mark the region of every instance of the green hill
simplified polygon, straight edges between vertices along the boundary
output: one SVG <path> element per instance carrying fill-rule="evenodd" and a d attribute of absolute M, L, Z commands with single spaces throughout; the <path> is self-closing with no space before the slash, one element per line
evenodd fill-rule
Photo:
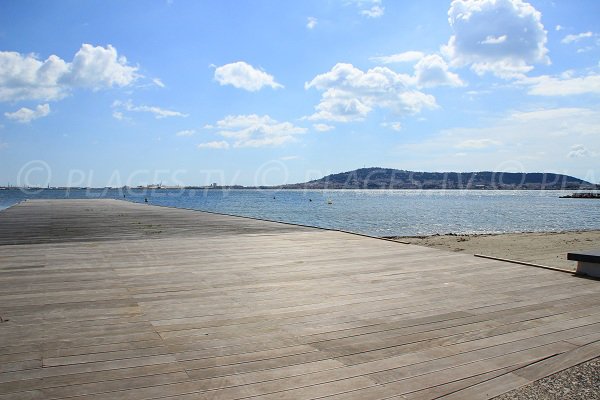
<path fill-rule="evenodd" d="M 598 186 L 572 176 L 550 173 L 518 173 L 485 171 L 481 172 L 421 172 L 382 168 L 363 168 L 352 171 L 328 175 L 320 179 L 302 183 L 280 186 L 284 188 L 295 189 L 301 188 L 320 189 L 539 189 L 565 189 L 569 190 L 586 189 L 593 189 Z"/>

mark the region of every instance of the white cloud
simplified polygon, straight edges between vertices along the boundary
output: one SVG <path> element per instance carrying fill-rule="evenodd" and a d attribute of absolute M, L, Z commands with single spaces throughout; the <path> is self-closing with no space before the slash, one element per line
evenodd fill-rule
<path fill-rule="evenodd" d="M 448 66 L 444 60 L 438 55 L 433 54 L 423 57 L 415 66 L 415 72 L 418 86 L 423 87 L 429 87 L 445 85 L 450 86 L 463 86 L 464 84 L 461 80 L 458 75 L 448 70 Z"/>
<path fill-rule="evenodd" d="M 7 118 L 20 123 L 28 123 L 36 119 L 44 117 L 50 114 L 50 104 L 41 104 L 43 105 L 38 105 L 35 109 L 31 109 L 24 107 L 14 112 L 7 112 L 4 114 Z"/>
<path fill-rule="evenodd" d="M 564 27 L 560 25 L 556 25 L 555 28 L 556 31 L 560 31 L 564 29 Z"/>
<path fill-rule="evenodd" d="M 313 124 L 313 127 L 316 131 L 321 132 L 331 131 L 332 130 L 336 128 L 334 126 L 321 123 L 316 123 L 318 124 Z"/>
<path fill-rule="evenodd" d="M 323 92 L 320 103 L 315 107 L 316 112 L 307 118 L 311 120 L 323 120 L 343 122 L 362 120 L 375 108 L 389 109 L 398 114 L 415 114 L 426 108 L 435 108 L 437 105 L 434 97 L 408 87 L 415 82 L 413 77 L 403 74 L 399 74 L 386 67 L 376 67 L 365 72 L 350 64 L 338 63 L 330 71 L 316 76 L 312 81 L 305 83 L 305 89 L 314 88 Z"/>
<path fill-rule="evenodd" d="M 165 88 L 166 87 L 164 83 L 158 78 L 153 78 L 152 81 L 155 85 L 161 87 L 161 88 Z"/>
<path fill-rule="evenodd" d="M 72 89 L 80 87 L 96 90 L 104 88 L 127 86 L 140 77 L 137 72 L 138 68 L 128 65 L 125 57 L 118 55 L 116 49 L 110 45 L 106 47 L 83 44 L 71 62 L 67 62 L 53 54 L 42 62 L 33 54 L 23 55 L 16 52 L 0 51 L 0 101 L 35 100 L 55 100 L 65 97 Z"/>
<path fill-rule="evenodd" d="M 584 120 L 598 114 L 596 112 L 588 108 L 566 107 L 561 108 L 541 109 L 539 110 L 514 112 L 510 114 L 510 120 L 520 123 L 529 122 L 553 120 L 582 118 L 580 119 Z"/>
<path fill-rule="evenodd" d="M 498 37 L 490 36 L 486 37 L 486 39 L 480 43 L 483 44 L 500 44 L 506 42 L 507 38 L 507 35 L 503 35 Z"/>
<path fill-rule="evenodd" d="M 210 141 L 212 142 L 201 143 L 196 146 L 201 149 L 205 148 L 212 149 L 227 149 L 230 147 L 228 142 L 224 141 Z"/>
<path fill-rule="evenodd" d="M 570 73 L 563 78 L 554 77 L 546 75 L 532 78 L 523 79 L 520 83 L 530 86 L 528 93 L 532 95 L 545 96 L 566 96 L 586 94 L 600 94 L 600 75 L 590 75 L 582 77 L 570 77 Z"/>
<path fill-rule="evenodd" d="M 449 71 L 449 68 L 446 62 L 440 55 L 436 54 L 425 55 L 424 53 L 417 51 L 409 51 L 389 56 L 373 57 L 369 60 L 386 64 L 404 62 L 412 62 L 417 61 L 414 67 L 416 76 L 412 77 L 405 76 L 407 84 L 413 84 L 419 87 L 450 86 L 463 86 L 464 84 L 457 74 Z"/>
<path fill-rule="evenodd" d="M 426 55 L 422 52 L 418 51 L 406 51 L 406 52 L 385 56 L 371 57 L 370 60 L 376 62 L 386 64 L 395 63 L 414 62 L 418 61 Z"/>
<path fill-rule="evenodd" d="M 194 135 L 195 134 L 195 130 L 191 130 L 191 129 L 189 130 L 182 130 L 177 132 L 176 135 L 176 136 L 181 137 L 189 137 Z"/>
<path fill-rule="evenodd" d="M 592 152 L 585 148 L 586 147 L 580 144 L 578 144 L 576 145 L 571 146 L 571 149 L 567 155 L 568 158 L 577 158 L 590 157 L 594 157 L 595 153 Z"/>
<path fill-rule="evenodd" d="M 382 0 L 345 0 L 346 5 L 354 5 L 359 9 L 359 13 L 364 16 L 370 18 L 378 18 L 384 15 L 385 9 L 382 5 Z"/>
<path fill-rule="evenodd" d="M 273 76 L 261 70 L 257 69 L 245 62 L 241 61 L 220 66 L 215 69 L 214 78 L 221 85 L 231 85 L 237 88 L 252 91 L 257 91 L 266 86 L 268 86 L 274 89 L 283 88 L 283 86 L 275 81 Z"/>
<path fill-rule="evenodd" d="M 114 118 L 118 120 L 125 120 L 127 119 L 122 112 L 118 111 L 113 111 L 112 115 L 113 117 Z"/>
<path fill-rule="evenodd" d="M 390 126 L 393 130 L 398 131 L 398 132 L 402 130 L 402 126 L 400 122 L 393 122 L 395 123 L 391 123 Z"/>
<path fill-rule="evenodd" d="M 38 60 L 34 55 L 22 55 L 16 52 L 0 52 L 0 101 L 29 100 L 53 100 L 66 96 L 69 89 L 67 85 L 59 83 L 69 72 L 68 64 L 58 57 L 53 55 L 43 62 Z"/>
<path fill-rule="evenodd" d="M 295 141 L 297 136 L 306 132 L 307 128 L 298 127 L 289 122 L 279 122 L 267 115 L 259 116 L 255 114 L 247 115 L 228 116 L 214 124 L 214 129 L 217 129 L 217 134 L 227 139 L 233 140 L 233 147 L 255 147 L 276 146 Z"/>
<path fill-rule="evenodd" d="M 379 5 L 374 5 L 369 9 L 361 10 L 360 14 L 370 18 L 378 18 L 384 15 L 385 8 Z"/>
<path fill-rule="evenodd" d="M 123 119 L 124 115 L 120 110 L 124 110 L 130 112 L 145 112 L 153 114 L 155 118 L 160 119 L 170 117 L 186 117 L 189 115 L 177 111 L 165 109 L 156 106 L 138 105 L 134 105 L 130 99 L 124 102 L 118 100 L 113 102 L 112 107 L 117 109 L 117 111 L 113 113 L 113 117 L 119 119 Z"/>
<path fill-rule="evenodd" d="M 386 122 L 379 124 L 383 127 L 389 128 L 393 130 L 398 132 L 402 130 L 402 124 L 399 122 L 391 122 L 389 123 Z"/>
<path fill-rule="evenodd" d="M 284 156 L 279 159 L 283 161 L 288 161 L 293 160 L 300 159 L 300 157 L 296 155 L 293 155 L 289 156 Z"/>
<path fill-rule="evenodd" d="M 495 120 L 486 119 L 479 124 L 474 125 L 471 121 L 468 128 L 457 127 L 443 130 L 436 134 L 399 147 L 405 168 L 429 170 L 479 170 L 504 171 L 513 169 L 529 172 L 559 172 L 582 177 L 590 175 L 600 176 L 597 165 L 591 164 L 589 158 L 576 156 L 596 154 L 591 149 L 600 149 L 600 111 L 590 108 L 545 108 L 527 111 L 515 111 Z M 457 152 L 469 154 L 467 158 L 456 157 Z M 585 148 L 573 148 L 573 143 L 578 143 Z M 566 156 L 572 151 L 571 157 Z"/>
<path fill-rule="evenodd" d="M 592 46 L 585 46 L 587 47 L 580 48 L 575 51 L 580 54 L 582 53 L 585 53 L 594 49 L 594 47 Z"/>
<path fill-rule="evenodd" d="M 481 139 L 469 139 L 462 141 L 454 146 L 454 147 L 462 149 L 482 149 L 494 146 L 498 146 L 502 144 L 501 142 L 492 139 L 486 138 Z"/>
<path fill-rule="evenodd" d="M 531 64 L 541 63 L 545 64 L 549 63 L 546 46 L 547 34 L 541 22 L 541 14 L 532 5 L 521 0 L 453 0 L 448 12 L 449 22 L 454 32 L 443 51 L 450 59 L 453 66 L 463 66 L 470 65 L 473 71 L 481 75 L 490 72 L 500 77 L 509 78 L 522 75 L 534 68 Z"/>
<path fill-rule="evenodd" d="M 568 44 L 580 41 L 580 40 L 588 38 L 591 38 L 595 35 L 590 31 L 587 32 L 578 34 L 570 34 L 565 36 L 561 41 L 561 43 L 566 44 Z"/>
<path fill-rule="evenodd" d="M 317 18 L 313 17 L 308 17 L 306 27 L 311 30 L 315 28 L 318 22 Z"/>
<path fill-rule="evenodd" d="M 560 73 L 559 77 L 563 79 L 570 79 L 576 76 L 576 71 L 572 69 L 568 69 L 570 70 L 566 70 L 561 73 Z"/>
<path fill-rule="evenodd" d="M 85 87 L 97 90 L 101 88 L 116 86 L 127 86 L 137 78 L 136 67 L 127 66 L 127 59 L 123 56 L 118 56 L 116 49 L 109 44 L 106 48 L 99 46 L 94 46 L 87 44 L 83 44 L 79 51 L 78 51 L 69 67 L 70 71 L 63 79 L 70 82 L 75 86 Z"/>

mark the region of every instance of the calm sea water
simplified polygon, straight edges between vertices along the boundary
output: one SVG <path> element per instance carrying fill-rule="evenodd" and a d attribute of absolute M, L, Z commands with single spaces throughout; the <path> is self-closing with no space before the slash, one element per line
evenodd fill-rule
<path fill-rule="evenodd" d="M 590 229 L 600 229 L 600 201 L 591 199 L 560 199 L 558 196 L 571 193 L 554 191 L 461 191 L 439 190 L 247 190 L 148 190 L 95 189 L 91 190 L 45 190 L 27 193 L 20 190 L 0 190 L 0 210 L 29 198 L 112 198 L 143 203 L 146 197 L 151 204 L 210 211 L 356 232 L 376 236 L 393 236 L 426 235 L 450 233 L 488 233 Z"/>

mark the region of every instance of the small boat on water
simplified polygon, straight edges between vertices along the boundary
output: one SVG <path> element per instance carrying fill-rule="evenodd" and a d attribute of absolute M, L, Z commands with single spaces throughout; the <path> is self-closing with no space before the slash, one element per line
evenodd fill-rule
<path fill-rule="evenodd" d="M 333 201 L 330 199 L 328 199 L 327 202 L 327 204 L 331 205 L 332 203 L 333 205 Z"/>

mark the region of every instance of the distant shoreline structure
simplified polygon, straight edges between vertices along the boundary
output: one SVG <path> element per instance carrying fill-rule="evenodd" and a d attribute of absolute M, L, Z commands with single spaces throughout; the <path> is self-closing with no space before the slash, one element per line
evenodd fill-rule
<path fill-rule="evenodd" d="M 562 196 L 559 198 L 565 198 L 584 199 L 600 199 L 600 193 L 592 193 L 586 192 L 588 193 L 574 193 L 570 195 Z"/>
<path fill-rule="evenodd" d="M 328 175 L 322 178 L 300 183 L 266 186 L 220 185 L 216 183 L 208 185 L 171 185 L 153 184 L 133 186 L 103 187 L 82 187 L 58 186 L 36 187 L 0 186 L 0 190 L 134 190 L 235 190 L 239 189 L 286 190 L 354 190 L 358 189 L 397 190 L 549 190 L 600 190 L 600 185 L 567 175 L 551 173 L 521 173 L 488 171 L 476 172 L 422 172 L 373 167 L 375 168 L 363 168 L 351 171 Z"/>
<path fill-rule="evenodd" d="M 373 190 L 381 191 L 390 190 L 422 190 L 427 191 L 431 190 L 468 191 L 521 191 L 530 190 L 541 191 L 545 190 L 552 191 L 587 190 L 596 190 L 600 191 L 600 186 L 593 188 L 588 187 L 578 188 L 569 187 L 565 188 L 544 187 L 540 188 L 522 188 L 518 187 L 514 188 L 503 187 L 489 188 L 468 187 L 462 188 L 437 188 L 433 187 L 421 188 L 365 188 L 353 187 L 349 188 L 339 187 L 325 187 L 321 188 L 309 187 L 302 187 L 294 188 L 278 186 L 248 186 L 235 185 L 231 186 L 219 186 L 215 187 L 195 186 L 178 186 L 150 187 L 69 187 L 62 186 L 54 187 L 6 187 L 0 186 L 0 190 L 42 191 L 89 190 L 99 191 L 103 190 L 120 191 L 140 191 L 195 190 L 278 190 L 300 191 L 301 190 L 332 190 L 336 191 Z M 600 198 L 600 193 L 582 193 L 581 197 L 578 192 L 571 195 L 561 196 L 561 198 Z"/>

